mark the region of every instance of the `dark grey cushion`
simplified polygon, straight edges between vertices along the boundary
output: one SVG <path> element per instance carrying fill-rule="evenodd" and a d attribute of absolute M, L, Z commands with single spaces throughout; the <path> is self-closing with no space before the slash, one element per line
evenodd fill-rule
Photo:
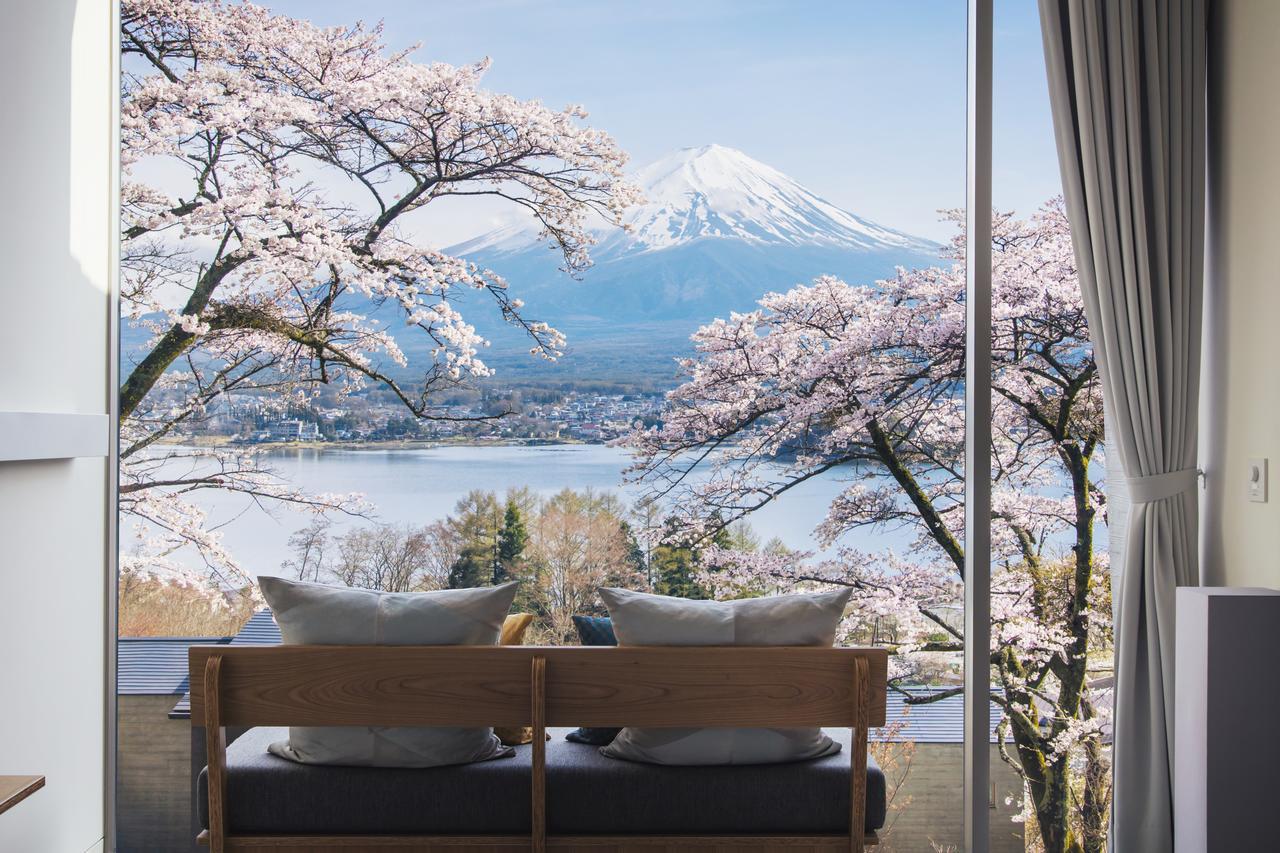
<path fill-rule="evenodd" d="M 683 767 L 635 763 L 603 757 L 596 747 L 564 741 L 565 729 L 556 729 L 547 747 L 548 831 L 561 834 L 845 833 L 849 825 L 849 757 L 846 751 L 830 757 L 789 764 Z M 282 736 L 282 729 L 253 729 L 228 746 L 228 813 L 232 831 L 243 833 L 412 834 L 527 833 L 530 828 L 530 747 L 517 747 L 515 757 L 457 766 L 424 769 L 306 766 L 266 754 L 267 745 Z M 881 829 L 885 816 L 885 780 L 879 768 L 869 759 L 867 829 Z M 199 780 L 200 826 L 207 826 L 207 782 L 203 771 Z M 827 732 L 848 750 L 849 730 L 834 729 Z"/>
<path fill-rule="evenodd" d="M 724 766 L 665 766 L 606 758 L 596 747 L 560 741 L 547 753 L 548 823 L 550 832 L 582 834 L 663 834 L 846 833 L 850 822 L 850 772 L 848 752 L 796 763 Z M 885 780 L 881 771 L 868 756 L 867 830 L 882 828 L 885 816 Z M 833 728 L 827 733 L 849 750 L 850 730 Z"/>
<path fill-rule="evenodd" d="M 516 749 L 515 756 L 461 765 L 429 768 L 385 768 L 303 765 L 267 753 L 268 745 L 287 736 L 284 728 L 254 728 L 227 746 L 227 810 L 230 828 L 237 833 L 386 834 L 438 833 L 442 834 L 521 833 L 530 832 L 531 752 L 527 746 Z M 198 804 L 201 827 L 208 828 L 207 769 L 199 775 Z"/>

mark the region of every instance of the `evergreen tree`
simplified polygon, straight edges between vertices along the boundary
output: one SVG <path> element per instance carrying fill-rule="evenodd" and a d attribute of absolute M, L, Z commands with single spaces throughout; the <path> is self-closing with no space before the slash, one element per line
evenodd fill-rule
<path fill-rule="evenodd" d="M 503 516 L 500 503 L 492 492 L 473 490 L 457 503 L 450 523 L 461 544 L 459 555 L 450 570 L 449 588 L 465 588 L 491 584 L 496 575 L 495 567 L 498 560 L 498 541 Z"/>
<path fill-rule="evenodd" d="M 472 544 L 464 547 L 462 551 L 451 567 L 448 579 L 449 588 L 454 589 L 479 587 L 487 584 L 491 577 L 491 564 L 489 550 L 485 547 Z"/>
<path fill-rule="evenodd" d="M 704 570 L 701 551 L 693 541 L 672 535 L 676 528 L 674 519 L 669 518 L 665 523 L 666 534 L 659 545 L 652 550 L 649 569 L 654 593 L 690 599 L 709 599 L 711 594 L 696 579 L 698 573 Z M 748 524 L 741 523 L 730 527 L 716 525 L 716 531 L 709 540 L 710 544 L 723 549 L 755 550 L 758 540 Z M 632 536 L 636 551 L 643 561 L 643 553 Z"/>
<path fill-rule="evenodd" d="M 649 568 L 644 550 L 641 546 L 630 523 L 624 520 L 619 520 L 619 527 L 625 541 L 627 550 L 626 559 L 629 566 L 641 577 L 648 577 Z"/>
<path fill-rule="evenodd" d="M 695 576 L 700 567 L 700 554 L 694 545 L 687 540 L 673 540 L 668 536 L 664 536 L 662 543 L 654 549 L 651 557 L 655 593 L 690 599 L 706 599 L 710 597 L 705 589 L 696 581 Z M 668 532 L 674 530 L 674 521 L 669 519 L 666 524 Z"/>
<path fill-rule="evenodd" d="M 517 566 L 523 555 L 528 542 L 528 533 L 520 509 L 514 500 L 507 500 L 502 527 L 497 538 L 497 559 L 494 566 L 493 581 L 495 585 L 517 578 Z"/>
<path fill-rule="evenodd" d="M 692 599 L 708 599 L 706 591 L 694 580 L 694 575 L 697 570 L 697 552 L 692 548 L 685 545 L 673 545 L 663 544 L 654 549 L 652 559 L 654 574 L 654 591 L 659 594 Z"/>

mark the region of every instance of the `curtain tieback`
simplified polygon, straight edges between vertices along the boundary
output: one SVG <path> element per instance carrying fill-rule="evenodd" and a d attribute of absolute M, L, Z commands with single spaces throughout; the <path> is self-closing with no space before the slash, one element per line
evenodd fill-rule
<path fill-rule="evenodd" d="M 1148 503 L 1165 499 L 1192 490 L 1196 487 L 1199 471 L 1196 467 L 1154 475 L 1125 478 L 1130 503 Z"/>

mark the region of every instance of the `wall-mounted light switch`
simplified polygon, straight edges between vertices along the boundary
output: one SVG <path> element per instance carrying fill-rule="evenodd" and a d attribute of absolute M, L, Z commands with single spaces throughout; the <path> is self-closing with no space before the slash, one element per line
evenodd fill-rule
<path fill-rule="evenodd" d="M 1247 487 L 1248 499 L 1252 502 L 1266 503 L 1268 499 L 1268 458 L 1250 458 L 1248 462 L 1248 478 Z"/>

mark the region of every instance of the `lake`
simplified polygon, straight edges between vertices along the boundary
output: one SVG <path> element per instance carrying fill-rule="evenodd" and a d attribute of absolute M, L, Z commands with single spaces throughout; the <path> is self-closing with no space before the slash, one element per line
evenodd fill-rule
<path fill-rule="evenodd" d="M 300 489 L 318 492 L 361 492 L 375 507 L 376 521 L 422 525 L 447 517 L 459 499 L 473 488 L 503 493 L 510 487 L 528 486 L 544 497 L 566 488 L 612 491 L 630 504 L 642 489 L 620 482 L 630 456 L 625 450 L 601 445 L 549 445 L 545 446 L 446 446 L 424 449 L 279 449 L 263 454 L 270 468 Z M 287 541 L 292 532 L 307 525 L 308 515 L 280 507 L 267 514 L 239 495 L 211 491 L 200 495 L 199 504 L 209 512 L 211 524 L 227 523 L 221 528 L 227 545 L 250 575 L 275 574 L 288 555 Z M 843 487 L 842 475 L 830 471 L 787 492 L 781 499 L 754 514 L 749 521 L 764 542 L 775 536 L 794 549 L 816 550 L 812 530 L 823 518 L 830 501 Z M 903 531 L 858 534 L 858 547 L 868 551 L 890 546 L 902 550 L 911 536 Z M 368 521 L 334 516 L 338 529 Z"/>

